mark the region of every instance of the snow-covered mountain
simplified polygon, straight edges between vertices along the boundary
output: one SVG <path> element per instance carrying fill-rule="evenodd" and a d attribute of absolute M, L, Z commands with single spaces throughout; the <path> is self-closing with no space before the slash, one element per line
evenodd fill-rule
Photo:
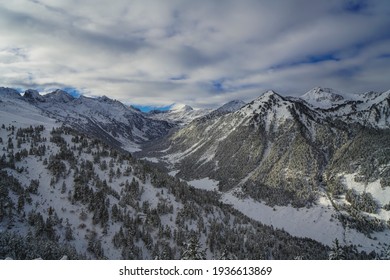
<path fill-rule="evenodd" d="M 214 110 L 215 112 L 228 113 L 233 112 L 238 110 L 246 104 L 246 103 L 240 100 L 233 100 L 223 105 L 215 110 Z"/>
<path fill-rule="evenodd" d="M 170 111 L 177 112 L 189 112 L 194 110 L 191 106 L 184 104 L 175 104 L 171 107 Z"/>
<path fill-rule="evenodd" d="M 92 98 L 83 96 L 76 98 L 61 89 L 41 96 L 36 90 L 27 90 L 22 97 L 16 90 L 8 89 L 2 89 L 1 96 L 16 99 L 20 99 L 41 110 L 43 114 L 55 119 L 63 124 L 94 136 L 119 147 L 132 151 L 139 150 L 139 144 L 161 137 L 166 134 L 174 126 L 166 121 L 155 120 L 148 118 L 142 113 L 117 101 L 104 96 L 96 98 Z"/>
<path fill-rule="evenodd" d="M 323 111 L 324 114 L 334 119 L 341 120 L 349 124 L 359 124 L 366 127 L 370 127 L 380 129 L 390 129 L 390 114 L 389 110 L 390 100 L 390 90 L 383 92 L 369 92 L 357 95 L 352 99 L 346 100 L 342 103 L 336 105 Z"/>
<path fill-rule="evenodd" d="M 153 156 L 166 163 L 177 177 L 194 183 L 199 187 L 219 190 L 225 203 L 230 202 L 236 209 L 258 221 L 282 228 L 297 236 L 306 236 L 330 245 L 334 236 L 348 244 L 360 245 L 365 250 L 379 250 L 381 243 L 386 242 L 390 226 L 390 191 L 390 138 L 388 118 L 389 103 L 388 92 L 356 95 L 355 100 L 347 99 L 329 89 L 323 90 L 317 88 L 304 95 L 305 99 L 284 97 L 273 91 L 267 91 L 251 102 L 234 112 L 211 118 L 204 117 L 196 120 L 159 143 L 148 156 Z M 299 209 L 303 207 L 309 208 L 304 215 Z M 377 241 L 371 240 L 374 235 Z"/>
<path fill-rule="evenodd" d="M 315 139 L 314 130 L 320 125 L 327 129 L 327 125 L 322 125 L 326 120 L 321 114 L 297 102 L 291 101 L 272 91 L 267 91 L 253 101 L 247 104 L 237 111 L 212 118 L 201 118 L 194 121 L 170 137 L 164 151 L 169 154 L 169 159 L 180 166 L 179 176 L 192 173 L 197 177 L 210 177 L 221 182 L 221 190 L 227 190 L 237 184 L 259 165 L 263 158 L 268 157 L 273 148 L 279 156 L 283 153 L 293 154 L 289 146 L 300 145 Z M 318 151 L 314 151 L 307 156 L 313 156 L 313 161 L 319 160 L 325 156 Z M 318 167 L 311 164 L 308 168 L 308 175 Z M 291 140 L 285 143 L 279 142 L 287 137 L 287 134 L 291 134 Z M 297 163 L 297 160 L 289 160 L 281 165 Z M 267 174 L 266 170 L 264 170 L 258 174 Z M 280 141 L 274 144 L 278 137 L 281 137 Z M 313 146 L 312 149 L 320 149 L 322 148 Z M 273 161 L 281 160 L 277 156 Z M 218 170 L 224 170 L 221 174 Z"/>
<path fill-rule="evenodd" d="M 1 87 L 0 88 L 0 96 L 4 98 L 21 98 L 21 94 L 16 90 L 11 88 Z"/>
<path fill-rule="evenodd" d="M 289 99 L 297 102 L 302 101 L 307 106 L 318 111 L 325 117 L 331 118 L 336 121 L 341 120 L 346 123 L 351 124 L 358 124 L 374 128 L 385 129 L 390 128 L 390 115 L 389 111 L 390 97 L 389 99 L 390 91 L 380 92 L 375 92 L 371 91 L 358 94 L 347 94 L 333 89 L 316 87 L 306 93 L 298 98 L 294 97 L 290 97 Z"/>
<path fill-rule="evenodd" d="M 34 103 L 35 102 L 45 102 L 45 98 L 44 97 L 40 95 L 38 91 L 31 89 L 27 89 L 29 90 L 26 90 L 23 96 L 26 99 L 30 102 Z"/>
<path fill-rule="evenodd" d="M 150 118 L 158 120 L 162 120 L 166 121 L 182 126 L 186 125 L 195 119 L 203 116 L 211 112 L 211 109 L 193 109 L 191 106 L 183 104 L 175 104 L 167 111 L 160 111 L 156 110 L 151 112 L 149 115 Z"/>
<path fill-rule="evenodd" d="M 342 93 L 333 89 L 329 88 L 327 88 L 315 87 L 300 97 L 300 99 L 304 100 L 306 102 L 316 108 L 320 108 L 324 109 L 343 103 L 345 100 Z"/>
<path fill-rule="evenodd" d="M 210 118 L 232 112 L 236 111 L 246 104 L 240 100 L 234 100 L 227 103 L 216 109 L 194 109 L 190 106 L 182 104 L 176 104 L 171 107 L 169 111 L 162 111 L 156 110 L 149 113 L 149 116 L 154 119 L 160 120 L 164 120 L 180 126 L 185 126 L 197 119 L 206 118 Z"/>
<path fill-rule="evenodd" d="M 49 105 L 52 105 L 60 103 L 67 103 L 71 102 L 76 99 L 76 98 L 71 95 L 65 91 L 58 89 L 54 91 L 45 95 L 44 96 L 44 101 L 42 102 L 49 103 Z"/>
<path fill-rule="evenodd" d="M 43 113 L 41 109 L 37 108 L 34 104 L 26 101 L 17 90 L 0 88 L 0 118 L 4 123 L 5 119 L 11 123 L 11 120 L 18 124 L 26 126 L 33 125 L 43 125 L 50 129 L 55 124 L 55 120 L 49 117 Z"/>

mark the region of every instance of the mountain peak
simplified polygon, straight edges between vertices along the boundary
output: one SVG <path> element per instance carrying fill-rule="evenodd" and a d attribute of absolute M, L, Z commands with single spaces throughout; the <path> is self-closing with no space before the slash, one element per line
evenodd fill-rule
<path fill-rule="evenodd" d="M 181 125 L 185 125 L 196 119 L 208 114 L 213 110 L 209 109 L 194 109 L 190 106 L 183 104 L 175 104 L 167 111 L 152 111 L 148 113 L 149 117 L 156 120 L 163 120 L 174 124 Z"/>
<path fill-rule="evenodd" d="M 58 89 L 54 91 L 45 95 L 45 98 L 47 98 L 50 100 L 52 100 L 66 103 L 76 99 L 67 92 L 63 90 L 59 89 Z"/>
<path fill-rule="evenodd" d="M 38 91 L 31 89 L 27 89 L 29 90 L 26 90 L 23 96 L 25 98 L 29 100 L 30 101 L 42 101 L 40 102 L 44 101 L 44 98 L 40 95 Z"/>
<path fill-rule="evenodd" d="M 117 101 L 115 100 L 110 98 L 105 95 L 102 96 L 97 98 L 99 101 L 107 103 L 114 103 Z"/>
<path fill-rule="evenodd" d="M 318 100 L 333 99 L 334 101 L 343 100 L 344 98 L 341 92 L 338 91 L 331 88 L 329 88 L 315 87 L 301 96 L 301 98 L 305 99 L 314 99 Z"/>
<path fill-rule="evenodd" d="M 268 90 L 264 92 L 261 95 L 253 101 L 254 102 L 263 102 L 270 99 L 284 100 L 284 98 L 274 91 L 272 90 Z"/>
<path fill-rule="evenodd" d="M 0 87 L 0 96 L 3 97 L 15 98 L 19 98 L 21 97 L 20 93 L 16 90 L 12 88 L 4 87 Z"/>
<path fill-rule="evenodd" d="M 180 111 L 185 112 L 191 111 L 194 109 L 191 106 L 183 104 L 175 104 L 171 107 L 170 111 L 176 111 L 176 112 Z"/>
<path fill-rule="evenodd" d="M 335 90 L 330 88 L 315 87 L 300 97 L 301 99 L 314 106 L 315 107 L 324 108 L 328 108 L 332 107 L 332 105 L 340 103 L 344 101 L 345 100 L 341 92 Z"/>
<path fill-rule="evenodd" d="M 264 92 L 261 96 L 267 97 L 277 94 L 275 95 L 279 95 L 273 90 L 268 90 Z"/>
<path fill-rule="evenodd" d="M 288 108 L 288 101 L 273 90 L 268 90 L 251 102 L 242 107 L 238 112 L 238 114 L 242 114 L 251 118 L 255 118 L 260 121 L 264 122 L 267 132 L 270 128 L 272 122 L 276 127 L 287 119 L 292 118 Z M 260 119 L 257 117 L 261 116 Z"/>

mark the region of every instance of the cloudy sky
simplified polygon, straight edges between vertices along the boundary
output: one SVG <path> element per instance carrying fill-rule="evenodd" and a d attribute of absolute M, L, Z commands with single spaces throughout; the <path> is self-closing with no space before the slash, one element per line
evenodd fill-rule
<path fill-rule="evenodd" d="M 14 87 L 22 91 L 30 87 L 45 92 L 58 88 L 66 89 L 91 96 L 105 95 L 132 104 L 162 106 L 174 103 L 185 103 L 195 107 L 210 107 L 235 99 L 249 101 L 268 89 L 273 89 L 285 95 L 300 95 L 316 86 L 331 87 L 346 92 L 381 91 L 390 89 L 390 0 L 384 0 L 230 0 L 90 0 L 13 0 L 0 2 L 0 86 Z"/>

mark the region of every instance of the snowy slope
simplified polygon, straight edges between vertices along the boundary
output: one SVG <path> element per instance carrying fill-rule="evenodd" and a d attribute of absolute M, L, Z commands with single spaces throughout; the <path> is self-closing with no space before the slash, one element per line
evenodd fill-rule
<path fill-rule="evenodd" d="M 0 111 L 1 121 L 5 124 L 12 125 L 13 123 L 18 124 L 22 124 L 26 126 L 34 124 L 43 125 L 50 129 L 55 126 L 59 126 L 59 124 L 56 124 L 56 120 L 52 118 L 45 116 L 42 112 L 42 110 L 24 101 L 19 93 L 15 91 L 6 91 L 11 94 L 4 94 L 4 91 L 0 91 Z"/>
<path fill-rule="evenodd" d="M 341 204 L 348 203 L 344 198 L 336 202 L 331 200 L 325 192 L 321 193 L 317 204 L 309 208 L 296 208 L 289 206 L 270 206 L 263 202 L 257 201 L 243 194 L 239 187 L 230 191 L 225 193 L 221 193 L 221 202 L 231 205 L 240 212 L 249 217 L 264 224 L 286 231 L 293 236 L 310 238 L 327 245 L 331 246 L 336 237 L 343 245 L 353 245 L 357 246 L 358 250 L 367 252 L 376 251 L 380 252 L 385 248 L 388 243 L 390 233 L 390 229 L 380 232 L 374 233 L 369 237 L 353 228 L 344 226 L 336 217 L 339 215 L 338 210 L 334 208 L 333 203 Z M 348 189 L 354 189 L 361 193 L 366 191 L 372 194 L 381 206 L 390 203 L 390 189 L 385 189 L 381 188 L 379 182 L 370 183 L 366 188 L 363 184 L 356 183 L 353 178 L 357 174 L 340 175 L 345 178 L 345 183 Z M 218 190 L 218 182 L 207 178 L 189 181 L 188 183 L 196 188 L 214 191 Z M 387 211 L 382 209 L 375 216 L 386 221 L 390 219 L 390 210 Z"/>
<path fill-rule="evenodd" d="M 82 96 L 77 99 L 61 89 L 41 96 L 38 91 L 30 89 L 25 92 L 23 96 L 14 89 L 6 88 L 0 88 L 0 101 L 11 103 L 16 107 L 13 109 L 17 114 L 18 108 L 27 108 L 36 115 L 48 117 L 54 119 L 63 124 L 93 135 L 107 142 L 130 151 L 136 151 L 140 150 L 140 144 L 166 135 L 173 125 L 165 121 L 156 120 L 148 118 L 142 113 L 117 101 L 104 96 L 96 98 L 91 98 Z"/>
<path fill-rule="evenodd" d="M 390 128 L 390 90 L 383 92 L 371 92 L 355 95 L 353 99 L 347 100 L 343 103 L 328 109 L 324 111 L 325 114 L 332 118 L 341 120 L 347 123 L 357 123 L 364 126 L 382 129 L 386 129 Z"/>
<path fill-rule="evenodd" d="M 180 175 L 194 179 L 207 177 L 222 181 L 225 189 L 232 187 L 257 169 L 258 170 L 252 175 L 257 176 L 266 171 L 258 169 L 260 163 L 269 160 L 275 163 L 278 159 L 273 153 L 286 153 L 286 157 L 296 157 L 288 147 L 301 144 L 302 140 L 295 136 L 299 133 L 301 137 L 316 139 L 316 119 L 324 121 L 321 114 L 308 108 L 284 98 L 273 91 L 267 91 L 253 101 L 234 112 L 207 118 L 207 116 L 196 120 L 170 137 L 162 152 L 162 157 L 171 164 L 181 166 L 181 171 Z M 311 151 L 313 158 L 321 157 L 317 151 Z M 289 134 L 290 142 L 284 143 L 285 134 Z M 308 144 L 307 149 L 312 149 L 312 143 Z M 290 158 L 286 164 L 290 164 Z M 291 158 L 291 164 L 295 161 Z"/>
<path fill-rule="evenodd" d="M 0 98 L 17 98 L 15 99 L 21 98 L 21 97 L 20 93 L 16 90 L 11 88 L 1 87 L 0 88 Z"/>
<path fill-rule="evenodd" d="M 279 94 L 271 90 L 265 92 L 259 97 L 254 100 L 243 107 L 234 114 L 242 116 L 250 120 L 254 118 L 252 117 L 257 117 L 265 126 L 266 131 L 269 131 L 271 128 L 275 130 L 288 119 L 292 119 L 292 115 L 291 112 L 293 103 L 279 95 Z"/>
<path fill-rule="evenodd" d="M 382 133 L 371 129 L 388 128 L 389 92 L 356 95 L 353 99 L 343 97 L 336 90 L 315 88 L 300 98 L 286 98 L 273 91 L 267 91 L 235 112 L 209 118 L 204 117 L 196 120 L 172 135 L 161 147 L 161 154 L 154 153 L 154 157 L 162 161 L 166 161 L 176 177 L 186 180 L 196 188 L 220 191 L 223 201 L 253 219 L 278 228 L 282 228 L 294 236 L 308 237 L 329 245 L 336 237 L 346 245 L 354 244 L 368 253 L 372 250 L 381 251 L 390 234 L 387 210 L 380 210 L 377 214 L 369 215 L 357 210 L 365 218 L 354 220 L 355 210 L 345 212 L 337 207 L 338 201 L 331 197 L 331 180 L 324 175 L 343 170 L 336 164 L 345 163 L 346 167 L 358 169 L 361 162 L 373 163 L 364 167 L 365 171 L 373 169 L 370 174 L 375 174 L 376 183 L 367 188 L 376 200 L 380 201 L 379 206 L 383 208 L 388 197 L 386 192 L 375 187 L 379 180 L 388 187 L 388 153 L 384 151 L 389 149 L 387 131 Z M 384 148 L 381 158 L 367 158 L 374 152 L 368 150 L 366 144 L 383 143 L 378 146 L 379 152 Z M 353 158 L 360 150 L 359 159 Z M 368 131 L 363 136 L 360 131 Z M 347 188 L 353 188 L 349 182 Z M 357 150 L 347 150 L 353 147 Z"/>
<path fill-rule="evenodd" d="M 87 253 L 88 258 L 99 258 L 90 247 L 91 238 L 96 239 L 104 251 L 104 256 L 110 259 L 122 259 L 121 251 L 112 245 L 112 237 L 119 231 L 120 227 L 119 223 L 114 223 L 106 230 L 94 221 L 94 214 L 82 203 L 71 198 L 75 191 L 74 187 L 76 174 L 74 170 L 67 161 L 63 161 L 69 172 L 54 180 L 52 174 L 43 163 L 44 159 L 50 161 L 53 156 L 60 151 L 59 147 L 49 142 L 45 144 L 48 150 L 44 158 L 31 155 L 16 163 L 16 168 L 24 167 L 26 171 L 18 172 L 10 168 L 5 169 L 9 175 L 17 179 L 22 186 L 28 186 L 33 179 L 39 182 L 38 194 L 31 194 L 32 203 L 27 203 L 23 209 L 26 214 L 31 213 L 40 213 L 45 221 L 53 217 L 52 212 L 61 222 L 54 227 L 59 237 L 59 242 L 74 246 L 81 255 Z M 149 181 L 143 183 L 133 174 L 126 176 L 116 176 L 113 181 L 109 178 L 108 173 L 102 170 L 96 165 L 93 171 L 97 177 L 107 182 L 111 182 L 110 186 L 114 192 L 120 193 L 126 182 L 131 182 L 133 178 L 139 182 L 143 190 L 139 203 L 147 201 L 150 206 L 155 208 L 160 201 L 174 205 L 175 209 L 181 206 L 177 203 L 172 195 L 167 193 L 164 195 L 160 194 L 160 190 L 153 187 Z M 25 219 L 19 219 L 15 222 L 9 222 L 6 218 L 0 225 L 0 233 L 9 230 L 25 236 L 30 229 Z M 37 124 L 34 119 L 27 122 L 22 119 L 15 119 L 13 114 L 2 113 L 2 120 L 3 124 L 9 123 L 15 127 L 15 131 L 21 128 L 27 128 Z M 87 161 L 94 161 L 93 156 L 83 151 L 78 158 L 78 164 L 82 165 Z M 127 168 L 132 165 L 116 162 L 112 167 L 124 174 Z M 45 129 L 40 136 L 50 139 L 50 129 Z M 66 229 L 70 228 L 73 236 L 70 240 L 66 240 Z M 136 216 L 136 211 L 128 207 L 128 214 Z M 70 135 L 64 137 L 65 141 L 73 145 Z M 145 248 L 145 252 L 141 252 L 145 258 L 152 258 Z M 112 204 L 118 203 L 116 196 L 110 198 Z M 7 129 L 2 129 L 0 135 L 4 139 Z M 29 144 L 22 144 L 19 150 L 15 148 L 15 152 L 20 151 Z M 112 158 L 103 156 L 102 161 L 109 162 Z M 45 124 L 49 125 L 51 120 L 47 119 Z M 145 245 L 140 241 L 140 248 Z M 169 218 L 165 224 L 169 225 Z"/>
<path fill-rule="evenodd" d="M 345 100 L 342 93 L 333 89 L 329 88 L 327 88 L 315 87 L 300 97 L 300 99 L 304 100 L 306 102 L 316 108 L 320 108 L 324 109 L 343 103 Z"/>
<path fill-rule="evenodd" d="M 22 99 L 40 109 L 45 114 L 67 125 L 85 132 L 91 133 L 100 138 L 115 145 L 120 146 L 130 151 L 135 151 L 139 150 L 139 144 L 162 136 L 166 134 L 172 126 L 166 122 L 146 118 L 142 113 L 129 107 L 124 105 L 120 102 L 104 96 L 96 98 L 82 97 L 76 98 L 61 90 L 57 90 L 42 96 L 37 91 L 31 90 L 27 90 Z"/>
<path fill-rule="evenodd" d="M 215 112 L 228 113 L 233 112 L 238 110 L 246 104 L 246 103 L 240 100 L 233 100 L 223 105 L 215 110 L 213 111 Z"/>
<path fill-rule="evenodd" d="M 183 104 L 174 104 L 169 111 L 155 111 L 151 112 L 148 116 L 153 119 L 166 121 L 183 126 L 186 125 L 192 121 L 209 113 L 213 110 L 209 109 L 194 109 L 190 106 Z"/>

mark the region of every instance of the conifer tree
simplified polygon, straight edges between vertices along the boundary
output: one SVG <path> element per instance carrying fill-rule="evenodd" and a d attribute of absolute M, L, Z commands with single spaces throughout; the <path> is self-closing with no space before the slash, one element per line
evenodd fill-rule
<path fill-rule="evenodd" d="M 199 243 L 199 239 L 195 237 L 192 237 L 189 242 L 190 243 L 186 244 L 186 248 L 183 252 L 181 256 L 181 259 L 186 260 L 204 260 L 206 259 L 206 255 L 205 250 L 201 250 L 201 246 Z"/>
<path fill-rule="evenodd" d="M 345 253 L 343 248 L 339 243 L 338 239 L 336 238 L 333 242 L 331 250 L 329 254 L 329 259 L 332 260 L 344 260 L 345 258 Z"/>

